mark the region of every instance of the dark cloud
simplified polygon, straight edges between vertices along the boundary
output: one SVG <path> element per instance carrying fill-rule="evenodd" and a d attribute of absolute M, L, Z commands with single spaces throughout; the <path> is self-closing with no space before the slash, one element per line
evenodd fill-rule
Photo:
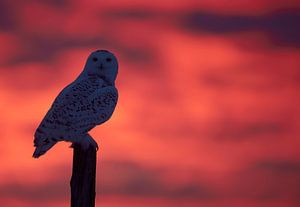
<path fill-rule="evenodd" d="M 103 195 L 116 195 L 138 197 L 162 197 L 166 199 L 190 199 L 194 200 L 201 199 L 205 200 L 214 198 L 217 194 L 209 188 L 209 186 L 195 182 L 185 183 L 179 186 L 173 188 L 169 186 L 162 180 L 162 176 L 175 170 L 176 169 L 156 169 L 146 168 L 137 164 L 129 162 L 105 162 L 101 164 L 102 167 L 100 172 L 98 171 L 97 177 L 100 178 L 100 182 L 97 187 L 99 193 Z"/>
<path fill-rule="evenodd" d="M 289 46 L 300 46 L 300 29 L 298 23 L 300 20 L 300 10 L 289 10 L 283 10 L 261 16 L 225 15 L 210 13 L 202 11 L 192 11 L 187 13 L 181 18 L 180 23 L 181 27 L 186 30 L 191 31 L 196 33 L 205 32 L 210 32 L 218 34 L 246 31 L 261 31 L 267 33 L 276 45 Z"/>
<path fill-rule="evenodd" d="M 288 174 L 290 173 L 295 174 L 299 174 L 299 179 L 300 177 L 300 160 L 299 162 L 291 160 L 269 160 L 265 161 L 261 161 L 255 164 L 257 165 L 253 166 L 257 169 L 271 171 L 269 172 L 280 174 Z"/>
<path fill-rule="evenodd" d="M 45 1 L 41 1 L 41 3 L 51 6 L 53 6 L 59 8 L 65 8 L 65 7 L 70 5 L 70 1 L 68 0 L 43 0 Z"/>
<path fill-rule="evenodd" d="M 4 10 L 0 14 L 0 27 L 3 23 L 3 28 L 11 28 L 13 33 L 21 44 L 21 49 L 16 56 L 11 58 L 3 63 L 4 66 L 11 65 L 16 65 L 29 62 L 38 62 L 51 63 L 56 56 L 61 52 L 65 50 L 84 48 L 97 48 L 102 49 L 113 48 L 125 57 L 126 59 L 134 64 L 152 65 L 158 63 L 159 59 L 156 53 L 154 43 L 148 42 L 141 42 L 140 46 L 130 44 L 133 40 L 125 44 L 120 41 L 122 33 L 119 29 L 112 26 L 120 19 L 129 18 L 149 18 L 154 16 L 153 11 L 147 10 L 120 10 L 116 9 L 106 13 L 99 12 L 98 18 L 96 22 L 101 30 L 99 34 L 89 34 L 88 36 L 72 34 L 73 35 L 66 34 L 57 27 L 50 29 L 54 26 L 49 24 L 49 32 L 45 31 L 39 31 L 40 28 L 28 29 L 22 27 L 18 27 L 18 24 L 27 25 L 19 14 L 10 11 L 18 7 L 14 4 L 11 8 L 7 6 L 0 7 L 0 11 Z M 69 6 L 70 2 L 69 1 L 47 0 L 40 3 L 49 6 L 53 6 L 58 9 Z M 70 18 L 72 10 L 67 10 L 64 14 L 64 18 Z M 37 4 L 37 2 L 32 2 L 33 4 Z M 61 24 L 57 21 L 57 25 Z M 2 4 L 8 4 L 3 2 Z"/>
<path fill-rule="evenodd" d="M 140 196 L 144 194 L 144 195 L 148 195 L 153 193 L 157 191 L 159 186 L 157 186 L 158 182 L 157 173 L 146 169 L 136 164 L 129 162 L 104 162 L 101 164 L 102 168 L 101 172 L 98 171 L 98 178 L 103 181 L 102 185 L 98 185 L 99 191 L 105 194 L 121 194 L 132 195 L 136 194 Z M 117 184 L 111 185 L 114 181 Z"/>
<path fill-rule="evenodd" d="M 17 21 L 15 15 L 15 10 L 9 1 L 3 0 L 1 0 L 0 3 L 0 31 L 3 30 L 10 30 L 16 27 L 17 23 Z"/>
<path fill-rule="evenodd" d="M 300 27 L 296 25 L 298 25 L 300 21 L 300 10 L 282 10 L 269 15 L 265 17 L 265 20 L 262 20 L 262 27 L 261 25 L 262 30 L 266 30 L 271 36 L 274 40 L 277 43 L 281 45 L 289 45 L 293 46 L 294 45 L 299 47 L 300 45 Z"/>
<path fill-rule="evenodd" d="M 0 184 L 0 197 L 5 198 L 3 197 L 12 198 L 17 200 L 21 200 L 35 202 L 45 202 L 49 203 L 54 202 L 60 200 L 67 200 L 65 199 L 69 197 L 69 184 L 67 180 L 66 181 L 58 180 L 52 180 L 48 181 L 47 179 L 47 183 L 43 184 L 35 185 L 26 185 L 22 183 L 13 181 L 5 184 Z"/>
<path fill-rule="evenodd" d="M 220 198 L 221 194 L 221 193 L 214 190 L 211 190 L 211 187 L 195 183 L 189 183 L 181 187 L 170 192 L 167 197 L 174 200 L 178 199 L 178 200 L 182 199 L 201 200 L 215 200 Z"/>
<path fill-rule="evenodd" d="M 150 45 L 141 47 L 133 47 L 129 45 L 125 45 L 111 38 L 107 35 L 101 35 L 87 38 L 83 37 L 71 37 L 62 34 L 58 35 L 44 35 L 42 36 L 34 34 L 30 34 L 22 33 L 24 34 L 19 34 L 20 42 L 23 42 L 23 46 L 24 50 L 20 51 L 20 55 L 14 57 L 10 60 L 5 62 L 3 65 L 16 65 L 29 62 L 36 62 L 49 63 L 53 62 L 56 57 L 60 55 L 60 53 L 66 50 L 84 48 L 97 48 L 102 49 L 111 48 L 115 48 L 115 50 L 129 61 L 135 64 L 145 64 L 149 65 L 154 64 L 159 60 L 155 54 L 154 48 Z M 53 70 L 57 70 L 57 68 L 53 68 Z"/>
<path fill-rule="evenodd" d="M 141 9 L 128 8 L 126 9 L 116 9 L 112 11 L 107 12 L 105 11 L 100 15 L 103 16 L 106 18 L 117 19 L 128 20 L 132 19 L 139 20 L 145 20 L 152 19 L 158 16 L 159 14 L 157 11 L 146 9 L 145 8 Z"/>
<path fill-rule="evenodd" d="M 67 36 L 61 35 L 45 35 L 41 36 L 32 34 L 24 34 L 19 35 L 19 37 L 25 49 L 20 53 L 21 55 L 15 57 L 10 61 L 5 64 L 8 65 L 16 65 L 21 63 L 32 62 L 43 62 L 48 63 L 52 62 L 55 57 L 59 55 L 62 51 L 70 49 L 90 47 L 93 48 L 98 45 L 106 45 L 106 41 L 103 37 L 85 38 L 72 38 Z"/>
<path fill-rule="evenodd" d="M 20 16 L 19 10 L 24 6 L 40 4 L 39 3 L 46 5 L 45 6 L 51 7 L 55 7 L 55 9 L 66 9 L 66 7 L 70 5 L 70 2 L 65 0 L 46 0 L 38 2 L 34 0 L 29 0 L 25 2 L 18 2 L 18 4 L 14 4 L 14 2 L 7 0 L 1 0 L 0 3 L 0 31 L 8 31 L 16 33 L 22 32 L 19 29 L 19 23 L 23 21 L 22 16 Z"/>
<path fill-rule="evenodd" d="M 156 169 L 146 168 L 140 165 L 130 162 L 120 162 L 109 161 L 105 162 L 101 162 L 97 170 L 97 196 L 122 196 L 155 198 L 159 197 L 161 198 L 175 200 L 185 199 L 192 200 L 209 200 L 215 198 L 216 194 L 208 185 L 198 183 L 193 181 L 187 182 L 175 187 L 168 186 L 162 179 L 162 175 L 172 172 L 177 169 Z M 20 182 L 12 181 L 0 184 L 0 197 L 13 198 L 17 200 L 21 200 L 39 202 L 54 202 L 64 200 L 68 200 L 70 191 L 69 186 L 69 179 L 65 179 L 66 175 L 61 173 L 54 179 L 47 180 L 45 183 L 32 185 L 25 184 Z M 71 168 L 66 170 L 66 166 L 60 166 L 55 169 L 55 172 L 70 172 Z"/>
<path fill-rule="evenodd" d="M 242 16 L 219 15 L 219 14 L 208 13 L 203 11 L 192 11 L 183 16 L 182 25 L 185 29 L 196 32 L 207 31 L 216 33 L 235 32 L 235 31 L 248 30 L 252 28 L 257 25 L 257 23 L 252 17 Z"/>
<path fill-rule="evenodd" d="M 259 31 L 267 33 L 275 45 L 284 46 L 293 46 L 300 47 L 300 29 L 297 24 L 300 20 L 300 10 L 292 9 L 279 10 L 274 12 L 258 16 L 234 15 L 227 15 L 196 10 L 164 13 L 160 11 L 151 9 L 134 8 L 126 9 L 117 9 L 103 14 L 104 17 L 113 21 L 134 20 L 138 21 L 151 20 L 150 24 L 156 21 L 158 29 L 165 24 L 164 23 L 181 25 L 179 26 L 185 30 L 193 32 L 198 35 L 202 32 L 209 32 L 219 34 L 247 31 Z"/>
<path fill-rule="evenodd" d="M 158 61 L 159 59 L 155 53 L 155 50 L 150 46 L 146 47 L 144 44 L 144 47 L 125 47 L 127 46 L 118 47 L 121 54 L 122 53 L 125 57 L 126 59 L 133 63 L 138 64 L 144 64 L 142 65 L 148 64 L 152 65 Z"/>
<path fill-rule="evenodd" d="M 283 123 L 271 122 L 254 121 L 250 122 L 240 121 L 233 119 L 227 119 L 218 124 L 215 124 L 212 130 L 213 134 L 213 138 L 214 137 L 219 141 L 242 141 L 246 140 L 259 139 L 262 137 L 269 138 L 267 137 L 272 137 L 272 139 L 279 136 L 286 132 L 286 124 Z"/>
<path fill-rule="evenodd" d="M 202 200 L 206 201 L 217 200 L 228 198 L 265 201 L 276 201 L 288 198 L 292 201 L 297 202 L 300 195 L 298 189 L 298 184 L 300 181 L 300 162 L 289 160 L 267 160 L 265 161 L 260 161 L 244 169 L 232 174 L 226 178 L 227 186 L 221 190 L 214 190 L 215 183 L 210 184 L 206 182 L 206 184 L 200 183 L 193 180 L 174 186 L 170 186 L 162 180 L 163 176 L 175 171 L 177 169 L 156 169 L 146 168 L 140 165 L 130 162 L 102 162 L 100 167 L 97 172 L 97 196 L 111 196 L 151 198 L 161 198 L 171 200 Z M 40 202 L 54 202 L 69 199 L 69 179 L 60 179 L 47 180 L 47 183 L 35 185 L 26 185 L 19 182 L 11 182 L 0 185 L 0 196 L 20 200 Z M 61 168 L 56 171 L 67 171 L 65 166 Z"/>
<path fill-rule="evenodd" d="M 34 182 L 30 183 L 25 177 L 30 175 L 24 175 L 24 182 L 21 180 L 15 180 L 12 178 L 6 180 L 0 183 L 0 198 L 6 198 L 13 199 L 19 201 L 23 201 L 35 203 L 56 203 L 54 202 L 69 200 L 70 198 L 70 183 L 72 168 L 68 165 L 62 165 L 58 166 L 53 166 L 50 168 L 43 171 L 38 172 L 47 175 L 48 173 L 52 175 L 51 178 L 47 177 L 46 175 L 45 180 L 40 180 L 38 183 Z M 37 172 L 28 172 L 26 172 L 33 174 Z M 20 169 L 20 172 L 25 172 Z"/>
<path fill-rule="evenodd" d="M 249 167 L 234 174 L 232 174 L 232 179 L 230 179 L 231 189 L 227 191 L 230 192 L 227 196 L 231 196 L 235 198 L 243 198 L 248 200 L 271 201 L 290 200 L 288 201 L 300 203 L 300 193 L 299 189 L 300 177 L 300 162 L 291 160 L 261 160 L 249 166 Z"/>
<path fill-rule="evenodd" d="M 239 65 L 241 64 L 228 68 L 225 66 L 217 72 L 208 71 L 199 72 L 199 76 L 198 80 L 202 87 L 208 87 L 216 90 L 216 92 L 221 91 L 226 91 L 240 89 L 249 92 L 255 92 L 257 91 L 264 92 L 267 94 L 272 93 L 283 88 L 291 87 L 291 85 L 299 86 L 299 80 L 300 73 L 295 66 L 283 68 L 282 66 L 274 67 L 273 66 L 271 71 L 266 65 L 273 64 L 271 57 L 270 60 L 265 60 L 265 62 L 260 62 L 252 59 L 250 63 Z M 279 60 L 279 63 L 286 60 Z M 247 81 L 241 81 L 242 79 Z"/>
<path fill-rule="evenodd" d="M 160 59 L 156 56 L 154 49 L 150 46 L 138 47 L 133 47 L 121 43 L 105 35 L 103 36 L 87 38 L 83 37 L 75 37 L 71 38 L 65 35 L 47 35 L 41 36 L 33 34 L 28 34 L 24 33 L 19 36 L 21 42 L 23 42 L 22 50 L 15 56 L 10 58 L 1 65 L 5 67 L 0 67 L 3 73 L 2 77 L 6 77 L 3 82 L 13 89 L 22 90 L 40 90 L 57 85 L 64 76 L 59 75 L 66 70 L 73 70 L 70 68 L 66 68 L 60 67 L 55 60 L 60 57 L 63 52 L 71 49 L 90 48 L 92 52 L 95 48 L 104 49 L 112 48 L 112 52 L 116 51 L 116 55 L 119 59 L 120 67 L 123 67 L 121 60 L 126 60 L 132 64 L 141 67 L 127 67 L 128 70 L 138 69 L 145 72 L 147 69 L 153 76 L 155 70 L 151 68 L 151 66 L 158 64 Z M 21 64 L 40 63 L 42 67 L 35 67 L 35 76 L 28 76 Z M 77 67 L 82 68 L 85 63 L 83 62 Z M 10 67 L 10 72 L 6 69 Z M 45 77 L 47 80 L 45 83 Z"/>

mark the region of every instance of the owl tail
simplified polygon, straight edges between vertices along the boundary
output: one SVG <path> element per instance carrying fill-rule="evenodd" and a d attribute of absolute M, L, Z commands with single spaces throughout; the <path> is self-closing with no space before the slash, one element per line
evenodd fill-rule
<path fill-rule="evenodd" d="M 49 143 L 41 145 L 42 146 L 36 146 L 35 150 L 32 156 L 35 158 L 39 158 L 42 154 L 43 155 L 57 143 L 55 142 L 49 142 Z"/>

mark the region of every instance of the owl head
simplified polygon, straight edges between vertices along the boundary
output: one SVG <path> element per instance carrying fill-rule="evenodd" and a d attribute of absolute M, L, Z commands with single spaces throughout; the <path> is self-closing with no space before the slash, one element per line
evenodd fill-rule
<path fill-rule="evenodd" d="M 101 78 L 110 85 L 114 85 L 114 83 L 116 79 L 118 71 L 118 62 L 115 56 L 110 52 L 106 50 L 99 50 L 92 52 L 89 56 L 85 65 L 85 67 L 82 74 L 81 75 L 90 77 Z"/>

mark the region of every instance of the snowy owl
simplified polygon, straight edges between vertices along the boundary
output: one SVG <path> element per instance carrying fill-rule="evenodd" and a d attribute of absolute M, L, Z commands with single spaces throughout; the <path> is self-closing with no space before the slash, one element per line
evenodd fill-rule
<path fill-rule="evenodd" d="M 86 150 L 90 145 L 98 149 L 98 146 L 96 142 L 88 133 L 92 128 L 105 122 L 111 117 L 117 103 L 118 97 L 118 92 L 115 86 L 115 81 L 118 71 L 118 63 L 116 58 L 111 52 L 104 50 L 97 50 L 89 55 L 83 70 L 77 79 L 63 89 L 55 99 L 51 107 L 38 127 L 34 135 L 34 144 L 35 150 L 33 154 L 33 158 L 37 158 L 44 154 L 59 141 L 67 141 L 79 144 Z"/>

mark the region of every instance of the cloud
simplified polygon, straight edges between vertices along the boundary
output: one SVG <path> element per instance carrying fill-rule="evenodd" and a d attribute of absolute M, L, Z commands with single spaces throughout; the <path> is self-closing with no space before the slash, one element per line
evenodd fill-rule
<path fill-rule="evenodd" d="M 58 58 L 66 51 L 72 50 L 90 48 L 91 51 L 96 48 L 104 49 L 109 48 L 115 48 L 122 57 L 126 58 L 130 62 L 134 64 L 145 64 L 151 65 L 157 63 L 159 59 L 157 57 L 156 53 L 154 49 L 151 45 L 143 44 L 143 46 L 137 47 L 130 46 L 130 44 L 125 44 L 118 41 L 113 38 L 105 35 L 106 34 L 88 37 L 82 37 L 78 36 L 72 37 L 66 34 L 55 35 L 53 34 L 45 35 L 41 36 L 36 34 L 32 34 L 20 33 L 17 37 L 19 41 L 17 41 L 22 43 L 21 48 L 15 56 L 11 57 L 7 60 L 2 62 L 2 66 L 13 66 L 21 64 L 32 63 L 39 63 L 50 64 L 54 62 L 56 58 Z M 54 67 L 52 70 L 56 70 Z"/>
<path fill-rule="evenodd" d="M 230 141 L 234 142 L 241 141 L 247 141 L 255 139 L 258 140 L 263 138 L 272 139 L 288 132 L 286 128 L 286 124 L 281 123 L 277 123 L 274 121 L 260 121 L 254 120 L 250 121 L 246 121 L 231 119 L 227 119 L 214 126 L 212 131 L 214 135 L 213 136 L 219 141 Z"/>
<path fill-rule="evenodd" d="M 183 183 L 177 186 L 170 186 L 166 183 L 164 181 L 162 176 L 172 172 L 176 169 L 167 168 L 165 169 L 153 169 L 130 162 L 119 162 L 111 161 L 109 162 L 103 162 L 101 165 L 102 167 L 97 176 L 99 180 L 97 188 L 99 193 L 103 195 L 113 195 L 135 197 L 160 197 L 166 199 L 174 199 L 209 200 L 215 197 L 216 193 L 206 184 L 194 182 L 190 181 L 190 182 Z"/>
<path fill-rule="evenodd" d="M 115 9 L 109 12 L 105 12 L 101 16 L 111 21 L 143 21 L 148 24 L 156 23 L 158 28 L 162 27 L 166 24 L 177 26 L 185 31 L 188 31 L 196 34 L 200 34 L 204 32 L 208 32 L 218 34 L 220 35 L 229 33 L 252 32 L 263 32 L 269 36 L 273 42 L 274 45 L 300 47 L 300 28 L 297 26 L 300 19 L 299 9 L 285 9 L 277 10 L 260 15 L 234 14 L 228 14 L 218 13 L 203 9 L 203 10 L 184 9 L 180 13 L 177 11 L 170 11 L 167 13 L 154 9 L 136 8 L 125 8 L 123 9 Z"/>
<path fill-rule="evenodd" d="M 232 179 L 229 181 L 231 185 L 228 190 L 231 197 L 238 198 L 243 198 L 248 200 L 271 201 L 288 200 L 294 202 L 299 202 L 300 195 L 299 191 L 300 173 L 300 165 L 299 161 L 289 160 L 264 160 L 262 159 L 251 165 L 247 168 L 236 173 L 232 174 Z"/>
<path fill-rule="evenodd" d="M 31 185 L 25 184 L 18 182 L 13 181 L 8 183 L 2 184 L 0 186 L 0 198 L 12 198 L 17 200 L 21 200 L 33 202 L 45 202 L 49 203 L 57 201 L 66 200 L 66 197 L 67 199 L 69 194 L 68 185 L 69 185 L 67 181 L 57 180 L 48 180 L 47 183 L 36 185 Z"/>
<path fill-rule="evenodd" d="M 120 9 L 116 9 L 108 11 L 104 11 L 103 14 L 100 15 L 103 16 L 106 18 L 112 19 L 139 20 L 139 21 L 144 20 L 149 20 L 157 17 L 160 13 L 155 10 L 151 9 L 139 8 L 124 8 Z"/>
<path fill-rule="evenodd" d="M 23 49 L 22 53 L 4 64 L 5 65 L 15 65 L 27 63 L 37 62 L 50 63 L 64 51 L 71 49 L 85 48 L 92 47 L 92 48 L 105 42 L 104 37 L 84 38 L 73 38 L 66 36 L 62 34 L 58 36 L 59 35 L 43 35 L 43 36 L 32 34 L 24 34 L 19 36 L 21 42 L 23 42 Z"/>
<path fill-rule="evenodd" d="M 278 159 L 280 160 L 264 160 L 257 162 L 254 166 L 255 169 L 268 171 L 275 174 L 287 174 L 285 175 L 292 174 L 298 174 L 300 171 L 300 163 L 299 161 L 289 160 L 282 160 Z M 300 173 L 299 177 L 300 179 Z"/>
<path fill-rule="evenodd" d="M 97 195 L 104 197 L 109 196 L 152 198 L 160 198 L 172 200 L 210 200 L 216 197 L 216 193 L 206 184 L 197 183 L 191 180 L 176 186 L 171 186 L 164 182 L 162 175 L 170 173 L 175 169 L 153 169 L 136 164 L 132 162 L 122 161 L 107 161 L 105 162 L 101 162 L 97 170 Z M 21 200 L 35 202 L 55 202 L 69 199 L 69 180 L 63 180 L 58 174 L 53 178 L 37 184 L 28 185 L 19 181 L 10 181 L 0 184 L 0 197 L 7 198 L 13 198 L 17 200 Z M 65 166 L 56 168 L 55 172 L 66 171 Z"/>
<path fill-rule="evenodd" d="M 66 8 L 69 4 L 70 6 L 70 1 L 68 0 L 44 0 L 46 1 L 42 1 L 41 3 L 51 6 L 57 7 L 57 9 L 61 9 Z"/>
<path fill-rule="evenodd" d="M 263 15 L 257 16 L 235 15 L 226 15 L 211 13 L 199 10 L 187 12 L 181 18 L 180 25 L 183 29 L 199 34 L 202 32 L 208 32 L 223 35 L 221 34 L 255 31 L 259 31 L 264 32 L 269 35 L 275 45 L 300 47 L 300 30 L 297 25 L 300 20 L 299 10 L 294 10 L 290 9 L 288 10 L 283 10 Z"/>
<path fill-rule="evenodd" d="M 17 20 L 14 14 L 15 14 L 15 12 L 12 7 L 11 2 L 4 0 L 2 1 L 0 1 L 0 31 L 8 31 L 16 27 L 17 25 Z"/>
<path fill-rule="evenodd" d="M 103 197 L 117 196 L 118 197 L 129 197 L 149 199 L 160 198 L 167 200 L 213 201 L 220 201 L 226 199 L 234 199 L 258 201 L 278 201 L 288 199 L 293 202 L 299 202 L 299 197 L 298 184 L 300 181 L 300 162 L 291 160 L 260 160 L 233 173 L 225 175 L 226 179 L 221 183 L 209 181 L 198 182 L 201 174 L 198 173 L 197 181 L 192 177 L 188 180 L 175 185 L 167 182 L 164 177 L 169 174 L 173 174 L 177 170 L 173 168 L 162 168 L 156 169 L 143 166 L 132 162 L 124 161 L 109 161 L 101 162 L 97 172 L 97 195 Z M 56 178 L 48 180 L 43 183 L 31 185 L 14 181 L 0 184 L 0 197 L 35 202 L 55 202 L 69 199 L 69 180 L 63 180 L 56 175 Z M 65 170 L 65 167 L 58 167 L 55 171 Z"/>

